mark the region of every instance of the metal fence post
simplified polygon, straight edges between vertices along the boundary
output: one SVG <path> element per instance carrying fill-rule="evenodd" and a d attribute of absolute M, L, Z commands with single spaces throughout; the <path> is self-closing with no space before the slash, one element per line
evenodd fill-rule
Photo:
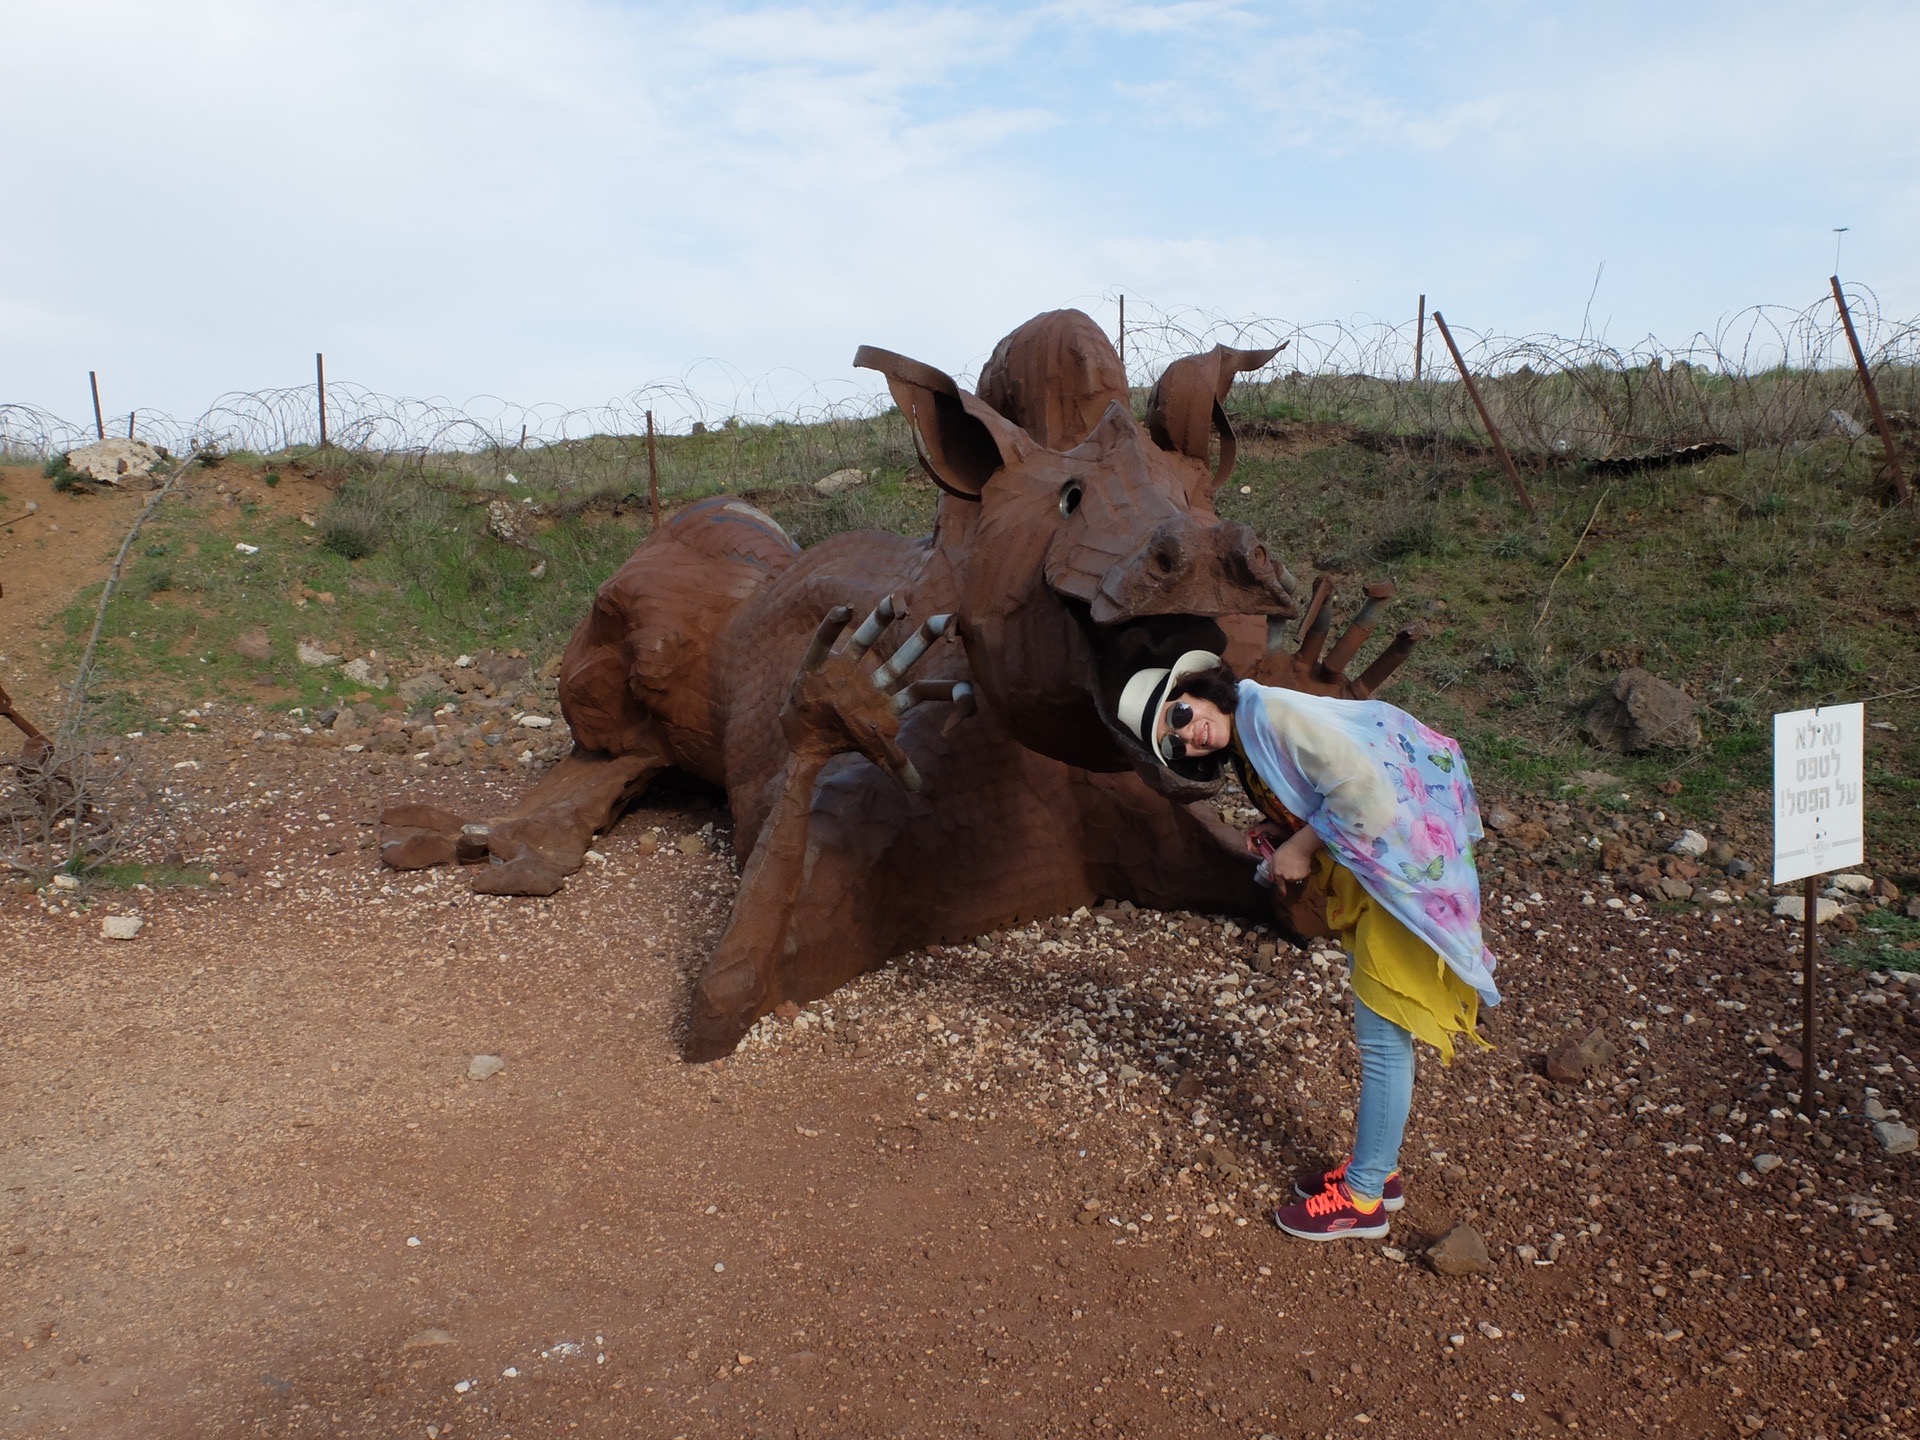
<path fill-rule="evenodd" d="M 105 436 L 103 415 L 97 378 L 97 372 L 89 370 L 89 379 L 96 424 L 97 439 L 104 440 Z"/>
<path fill-rule="evenodd" d="M 652 530 L 658 531 L 660 523 L 660 505 L 654 416 L 650 408 L 646 413 L 649 472 L 649 499 Z"/>
<path fill-rule="evenodd" d="M 1413 378 L 1416 384 L 1421 380 L 1423 368 L 1423 350 L 1426 309 L 1425 295 L 1421 294 L 1418 301 L 1418 318 L 1417 323 Z"/>
<path fill-rule="evenodd" d="M 1434 322 L 1455 363 L 1460 375 L 1518 498 L 1530 517 L 1536 515 L 1536 507 L 1507 449 L 1441 313 L 1436 309 L 1433 313 Z"/>
<path fill-rule="evenodd" d="M 1836 274 L 1830 281 L 1832 290 L 1854 358 L 1857 370 L 1882 442 L 1887 462 L 1890 468 L 1896 499 L 1905 504 L 1910 498 L 1909 486 L 1901 469 L 1898 452 L 1862 347 L 1855 329 L 1839 278 Z"/>
<path fill-rule="evenodd" d="M 316 352 L 316 384 L 318 404 L 319 438 L 319 446 L 323 451 L 328 445 L 328 432 L 324 361 L 323 353 Z"/>

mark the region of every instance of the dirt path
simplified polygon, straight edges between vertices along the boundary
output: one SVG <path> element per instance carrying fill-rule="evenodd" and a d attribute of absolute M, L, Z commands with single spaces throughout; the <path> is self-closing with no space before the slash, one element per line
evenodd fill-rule
<path fill-rule="evenodd" d="M 1816 1128 L 1777 1113 L 1787 1085 L 1760 1046 L 1798 1004 L 1784 936 L 1769 919 L 1663 912 L 1566 889 L 1490 910 L 1509 1002 L 1493 1019 L 1494 1053 L 1425 1071 L 1405 1158 L 1410 1198 L 1388 1247 L 1288 1243 L 1263 1218 L 1293 1165 L 1343 1143 L 1353 1080 L 1340 966 L 1200 917 L 1100 912 L 915 957 L 793 1017 L 765 1021 L 734 1060 L 694 1070 L 674 1058 L 678 1003 L 735 890 L 722 813 L 678 802 L 632 815 L 552 901 L 483 900 L 455 874 L 399 877 L 374 870 L 371 817 L 389 788 L 480 808 L 519 778 L 285 747 L 229 751 L 221 737 L 159 741 L 147 754 L 234 883 L 210 892 L 0 895 L 0 1437 L 458 1436 L 1548 1435 L 1911 1436 L 1916 1420 L 1915 1156 L 1886 1157 L 1857 1118 L 1867 1087 L 1910 1118 L 1920 1106 L 1911 987 L 1837 976 L 1829 1002 L 1841 1060 L 1830 1115 Z M 1602 1025 L 1622 1050 L 1613 1072 L 1580 1086 L 1551 1085 L 1538 1068 L 1548 1044 Z M 1418 1263 L 1423 1244 L 1461 1219 L 1488 1235 L 1492 1275 L 1449 1280 Z M 98 938 L 104 909 L 137 909 L 147 927 L 131 944 Z M 505 1059 L 484 1083 L 465 1078 L 477 1053 Z"/>

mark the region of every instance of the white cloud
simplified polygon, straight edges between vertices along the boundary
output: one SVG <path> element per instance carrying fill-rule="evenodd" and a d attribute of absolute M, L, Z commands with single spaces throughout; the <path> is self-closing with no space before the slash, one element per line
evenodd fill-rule
<path fill-rule="evenodd" d="M 1920 16 L 1896 6 L 1555 7 L 1190 3 L 625 5 L 598 0 L 178 1 L 0 1 L 12 65 L 0 118 L 12 213 L 0 230 L 0 396 L 82 413 L 86 369 L 101 369 L 115 409 L 136 403 L 192 414 L 219 390 L 298 382 L 322 348 L 334 373 L 392 392 L 592 403 L 713 356 L 710 391 L 780 372 L 759 395 L 800 393 L 799 375 L 866 385 L 847 365 L 856 344 L 873 340 L 961 371 L 1036 310 L 1128 292 L 1178 306 L 1313 319 L 1409 309 L 1416 289 L 1488 327 L 1576 327 L 1596 263 L 1609 263 L 1597 315 L 1628 329 L 1683 333 L 1751 300 L 1818 297 L 1836 224 L 1854 224 L 1847 255 L 1893 308 L 1920 309 L 1920 267 L 1903 243 L 1915 219 L 1916 92 L 1899 71 L 1920 40 Z"/>

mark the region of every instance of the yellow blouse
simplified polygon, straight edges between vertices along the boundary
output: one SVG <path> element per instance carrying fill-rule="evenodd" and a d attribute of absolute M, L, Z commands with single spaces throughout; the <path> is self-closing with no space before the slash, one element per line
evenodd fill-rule
<path fill-rule="evenodd" d="M 1492 1047 L 1477 1031 L 1478 994 L 1452 971 L 1441 956 L 1366 892 L 1354 875 L 1323 848 L 1316 852 L 1311 882 L 1328 894 L 1327 920 L 1354 959 L 1352 983 L 1357 1001 L 1437 1049 L 1444 1065 L 1454 1056 L 1453 1034 L 1464 1034 L 1482 1049 Z"/>

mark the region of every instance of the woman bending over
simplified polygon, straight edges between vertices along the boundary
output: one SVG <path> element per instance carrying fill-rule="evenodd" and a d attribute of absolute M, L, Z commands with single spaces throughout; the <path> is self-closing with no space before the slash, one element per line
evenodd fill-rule
<path fill-rule="evenodd" d="M 1350 960 L 1361 1079 L 1353 1149 L 1336 1167 L 1296 1178 L 1296 1200 L 1273 1216 L 1280 1229 L 1303 1239 L 1380 1238 L 1388 1231 L 1387 1215 L 1405 1204 L 1398 1159 L 1415 1079 L 1414 1040 L 1424 1041 L 1450 1063 L 1457 1034 L 1486 1047 L 1476 1029 L 1479 1007 L 1500 1002 L 1480 928 L 1479 884 L 1471 845 L 1483 835 L 1475 794 L 1458 744 L 1390 704 L 1318 696 L 1239 680 L 1214 653 L 1192 650 L 1167 669 L 1147 669 L 1132 676 L 1121 697 L 1119 716 L 1169 767 L 1201 777 L 1228 760 L 1264 820 L 1247 837 L 1261 883 L 1314 887 Z"/>

